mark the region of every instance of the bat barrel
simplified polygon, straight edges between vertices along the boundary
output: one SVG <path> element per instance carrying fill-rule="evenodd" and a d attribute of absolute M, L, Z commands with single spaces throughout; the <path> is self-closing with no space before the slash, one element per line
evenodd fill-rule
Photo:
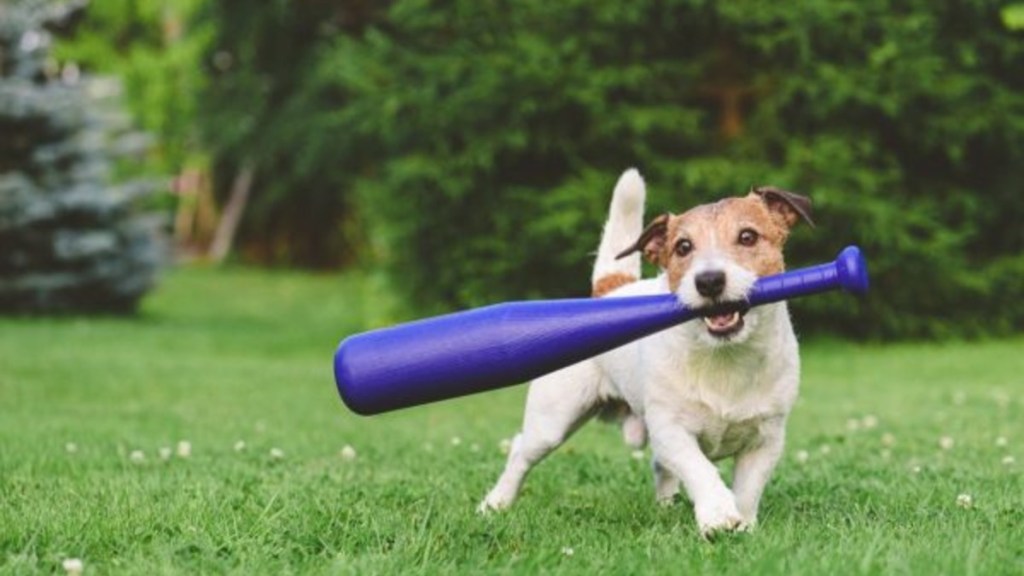
<path fill-rule="evenodd" d="M 334 356 L 334 372 L 339 392 L 346 405 L 357 413 L 368 415 L 466 395 L 521 383 L 596 355 L 693 318 L 701 313 L 684 307 L 673 294 L 635 297 L 514 302 L 456 313 L 350 336 L 341 342 Z M 864 294 L 868 286 L 867 266 L 858 248 L 850 246 L 842 251 L 835 261 L 759 279 L 747 297 L 751 306 L 837 289 Z"/>
<path fill-rule="evenodd" d="M 373 414 L 494 389 L 524 382 L 573 363 L 596 355 L 683 321 L 691 313 L 670 294 L 635 298 L 583 299 L 506 303 L 354 335 L 342 341 L 335 356 L 335 376 L 342 399 L 349 408 L 360 414 Z"/>

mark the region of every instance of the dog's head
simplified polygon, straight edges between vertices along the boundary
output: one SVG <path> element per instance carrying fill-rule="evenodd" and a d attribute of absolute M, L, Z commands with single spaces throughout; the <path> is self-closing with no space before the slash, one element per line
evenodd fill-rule
<path fill-rule="evenodd" d="M 702 323 L 691 322 L 687 329 L 693 330 L 699 340 L 712 345 L 744 342 L 757 327 L 758 313 L 745 305 L 747 295 L 757 278 L 784 272 L 783 246 L 792 228 L 802 220 L 813 226 L 810 200 L 803 196 L 771 187 L 756 187 L 747 195 L 696 207 L 680 215 L 664 214 L 654 220 L 631 247 L 619 254 L 620 258 L 638 251 L 664 271 L 671 291 L 690 309 L 709 309 Z"/>

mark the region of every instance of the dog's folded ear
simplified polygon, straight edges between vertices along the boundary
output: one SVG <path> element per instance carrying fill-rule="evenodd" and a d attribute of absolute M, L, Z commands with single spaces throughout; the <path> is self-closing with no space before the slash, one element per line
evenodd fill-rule
<path fill-rule="evenodd" d="M 655 218 L 644 230 L 634 244 L 618 254 L 615 259 L 621 259 L 639 250 L 650 263 L 661 265 L 661 255 L 667 240 L 668 224 L 671 217 L 671 213 L 665 213 Z"/>
<path fill-rule="evenodd" d="M 781 216 L 787 227 L 791 228 L 801 219 L 813 228 L 815 225 L 811 217 L 812 205 L 810 198 L 805 196 L 770 186 L 758 186 L 752 188 L 751 192 L 761 197 L 771 211 Z"/>

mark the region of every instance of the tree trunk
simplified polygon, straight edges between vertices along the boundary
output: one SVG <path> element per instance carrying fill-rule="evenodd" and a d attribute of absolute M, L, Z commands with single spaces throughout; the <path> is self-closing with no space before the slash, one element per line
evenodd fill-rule
<path fill-rule="evenodd" d="M 242 165 L 233 182 L 230 195 L 215 233 L 209 252 L 210 259 L 216 263 L 222 263 L 230 251 L 240 223 L 249 199 L 254 175 L 254 169 L 251 162 L 246 161 Z"/>

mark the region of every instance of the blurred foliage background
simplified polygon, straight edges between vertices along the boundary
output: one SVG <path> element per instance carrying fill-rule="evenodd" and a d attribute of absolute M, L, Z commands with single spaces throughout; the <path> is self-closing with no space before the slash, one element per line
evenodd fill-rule
<path fill-rule="evenodd" d="M 796 307 L 801 332 L 876 338 L 975 336 L 1024 330 L 1024 4 L 977 0 L 812 0 L 790 3 L 637 0 L 632 2 L 425 0 L 216 0 L 102 0 L 86 5 L 78 25 L 62 34 L 53 56 L 88 71 L 120 76 L 132 115 L 158 140 L 141 169 L 174 176 L 174 223 L 177 246 L 182 254 L 224 256 L 255 264 L 323 269 L 356 266 L 386 270 L 394 288 L 421 313 L 521 298 L 587 295 L 590 264 L 612 187 L 621 170 L 636 165 L 648 181 L 650 215 L 745 192 L 754 184 L 773 184 L 814 198 L 818 228 L 794 234 L 787 254 L 791 267 L 826 261 L 847 244 L 861 244 L 872 266 L 873 294 L 860 304 L 842 296 L 810 298 Z"/>

